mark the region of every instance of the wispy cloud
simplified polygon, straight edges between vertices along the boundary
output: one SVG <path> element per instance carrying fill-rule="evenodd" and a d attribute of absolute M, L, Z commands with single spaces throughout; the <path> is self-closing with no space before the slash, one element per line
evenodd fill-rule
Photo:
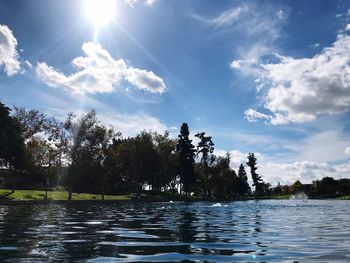
<path fill-rule="evenodd" d="M 37 64 L 36 69 L 38 77 L 44 81 L 49 87 L 61 87 L 75 93 L 109 93 L 114 91 L 116 86 L 124 80 L 128 81 L 137 88 L 143 90 L 153 93 L 157 93 L 161 94 L 165 91 L 166 87 L 163 79 L 155 75 L 152 71 L 148 71 L 132 67 L 128 67 L 123 59 L 114 60 L 107 50 L 103 49 L 101 45 L 96 43 L 89 42 L 82 45 L 82 49 L 85 55 L 84 57 L 78 57 L 73 60 L 72 63 L 78 70 L 77 72 L 70 75 L 66 75 L 43 62 Z"/>
<path fill-rule="evenodd" d="M 289 14 L 289 8 L 285 7 L 275 6 L 268 4 L 260 5 L 256 3 L 245 3 L 238 6 L 235 6 L 224 11 L 216 16 L 209 18 L 202 15 L 194 14 L 193 17 L 207 26 L 212 26 L 215 33 L 221 32 L 227 36 L 231 35 L 233 37 L 232 46 L 235 50 L 236 61 L 246 62 L 250 64 L 257 63 L 265 56 L 277 51 L 279 47 L 274 43 L 280 38 L 282 29 L 288 18 Z M 235 67 L 242 66 L 234 63 L 230 66 Z"/>
<path fill-rule="evenodd" d="M 65 119 L 68 113 L 72 112 L 77 115 L 80 115 L 85 113 L 92 109 L 96 110 L 98 119 L 106 126 L 112 126 L 117 131 L 122 132 L 124 136 L 133 136 L 143 130 L 150 130 L 162 133 L 166 130 L 170 129 L 158 118 L 142 111 L 130 112 L 124 112 L 116 106 L 103 102 L 91 97 L 87 94 L 82 94 L 79 96 L 74 96 L 73 94 L 65 93 L 58 95 L 54 95 L 47 93 L 40 93 L 37 98 L 45 104 L 43 111 L 49 116 L 54 116 L 61 120 Z"/>
<path fill-rule="evenodd" d="M 241 16 L 246 12 L 248 11 L 246 6 L 237 6 L 239 7 L 234 7 L 224 11 L 222 13 L 215 17 L 209 18 L 199 15 L 195 14 L 193 16 L 194 18 L 207 24 L 210 25 L 218 27 L 227 26 L 231 25 L 235 22 L 239 20 L 240 16 Z"/>
<path fill-rule="evenodd" d="M 3 66 L 5 72 L 8 76 L 12 76 L 20 71 L 21 67 L 17 50 L 17 41 L 13 34 L 13 32 L 5 25 L 0 25 L 0 66 Z"/>
<path fill-rule="evenodd" d="M 215 129 L 217 132 L 212 132 L 214 139 L 218 138 L 225 141 L 229 145 L 236 145 L 237 149 L 241 150 L 257 152 L 261 153 L 264 157 L 266 162 L 276 162 L 291 163 L 301 161 L 303 160 L 313 162 L 331 163 L 338 162 L 340 163 L 349 160 L 350 148 L 349 142 L 350 140 L 350 135 L 337 128 L 331 128 L 315 132 L 313 134 L 301 132 L 294 138 L 286 138 L 277 136 L 262 134 L 258 132 L 244 132 Z"/>

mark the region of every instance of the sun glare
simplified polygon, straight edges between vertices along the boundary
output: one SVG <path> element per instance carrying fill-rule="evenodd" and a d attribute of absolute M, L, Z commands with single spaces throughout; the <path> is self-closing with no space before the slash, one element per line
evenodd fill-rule
<path fill-rule="evenodd" d="M 99 27 L 108 23 L 113 17 L 115 13 L 115 1 L 113 0 L 85 0 L 85 12 L 87 16 L 96 27 Z"/>

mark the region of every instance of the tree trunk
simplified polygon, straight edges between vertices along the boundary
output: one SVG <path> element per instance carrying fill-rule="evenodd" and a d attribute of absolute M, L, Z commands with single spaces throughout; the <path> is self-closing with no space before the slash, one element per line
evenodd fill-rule
<path fill-rule="evenodd" d="M 68 199 L 69 201 L 72 200 L 72 193 L 73 183 L 71 178 L 70 180 L 69 194 Z"/>
<path fill-rule="evenodd" d="M 102 192 L 101 196 L 102 200 L 105 200 L 104 191 L 104 182 L 102 185 Z"/>

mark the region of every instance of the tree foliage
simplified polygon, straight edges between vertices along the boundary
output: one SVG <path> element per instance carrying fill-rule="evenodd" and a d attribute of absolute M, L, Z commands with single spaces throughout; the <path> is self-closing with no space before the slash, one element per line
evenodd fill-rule
<path fill-rule="evenodd" d="M 194 165 L 195 161 L 194 159 L 195 153 L 194 146 L 189 138 L 189 133 L 190 135 L 189 129 L 187 123 L 183 123 L 181 126 L 180 132 L 177 143 L 176 149 L 178 154 L 179 160 L 179 169 L 180 181 L 182 185 L 182 190 L 186 195 L 194 190 L 195 180 L 196 180 L 194 170 Z"/>
<path fill-rule="evenodd" d="M 208 198 L 238 198 L 252 194 L 244 164 L 239 165 L 238 174 L 232 169 L 230 155 L 218 156 L 214 155 L 214 144 L 212 137 L 203 132 L 194 134 L 198 139 L 197 147 L 193 145 L 187 123 L 181 125 L 180 133 L 177 138 L 172 138 L 168 131 L 163 134 L 150 131 L 143 131 L 132 137 L 127 137 L 100 122 L 95 111 L 91 111 L 78 117 L 71 113 L 62 121 L 47 116 L 36 110 L 30 110 L 15 107 L 15 111 L 12 116 L 10 108 L 0 102 L 0 185 L 7 187 L 21 187 L 29 189 L 46 189 L 57 186 L 64 187 L 68 190 L 71 198 L 73 190 L 77 192 L 100 193 L 103 199 L 105 194 L 133 193 L 138 195 L 143 191 L 165 192 L 164 191 L 180 192 L 186 195 L 193 194 Z M 321 180 L 311 184 L 302 185 L 300 181 L 295 182 L 291 187 L 278 185 L 272 191 L 269 184 L 265 183 L 257 172 L 257 159 L 254 153 L 249 153 L 247 163 L 251 174 L 256 197 L 264 195 L 290 192 L 294 193 L 302 189 L 314 195 L 331 197 L 350 194 L 350 179 L 342 179 L 336 180 L 331 177 L 325 177 Z"/>
<path fill-rule="evenodd" d="M 248 157 L 248 161 L 247 164 L 250 168 L 251 175 L 252 177 L 253 185 L 255 188 L 255 194 L 258 198 L 261 194 L 263 194 L 264 187 L 264 183 L 261 177 L 256 171 L 258 169 L 257 164 L 257 159 L 254 154 L 255 153 L 249 153 L 247 159 Z"/>
<path fill-rule="evenodd" d="M 7 166 L 11 169 L 19 170 L 24 168 L 25 156 L 23 135 L 20 123 L 14 117 L 10 116 L 10 109 L 2 103 L 0 101 L 0 166 Z"/>
<path fill-rule="evenodd" d="M 238 172 L 238 184 L 237 191 L 240 196 L 248 195 L 251 191 L 248 181 L 248 178 L 244 167 L 243 164 L 240 164 Z"/>

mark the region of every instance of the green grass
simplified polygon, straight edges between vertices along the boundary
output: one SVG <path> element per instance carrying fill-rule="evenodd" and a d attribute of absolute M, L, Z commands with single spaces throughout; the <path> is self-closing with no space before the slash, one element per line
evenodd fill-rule
<path fill-rule="evenodd" d="M 271 199 L 290 199 L 290 195 L 288 194 L 283 194 L 281 195 L 275 195 L 271 196 Z"/>
<path fill-rule="evenodd" d="M 27 201 L 40 200 L 44 200 L 45 195 L 45 191 L 37 190 L 16 190 L 15 192 L 7 196 L 5 200 L 14 200 Z M 101 195 L 94 194 L 78 193 L 73 193 L 72 200 L 102 200 Z M 68 192 L 62 191 L 48 191 L 48 200 L 68 200 Z M 105 200 L 131 200 L 133 196 L 129 195 L 105 195 Z M 0 189 L 0 197 L 7 194 L 11 192 L 11 190 L 5 189 Z"/>
<path fill-rule="evenodd" d="M 336 199 L 340 200 L 350 200 L 350 195 L 344 195 L 346 196 L 341 196 Z"/>

